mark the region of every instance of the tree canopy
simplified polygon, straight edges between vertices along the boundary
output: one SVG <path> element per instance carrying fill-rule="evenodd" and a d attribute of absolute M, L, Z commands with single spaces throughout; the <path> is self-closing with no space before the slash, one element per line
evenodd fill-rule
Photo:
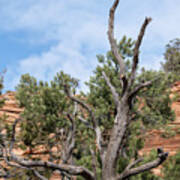
<path fill-rule="evenodd" d="M 178 38 L 171 40 L 166 46 L 166 50 L 164 54 L 165 61 L 166 62 L 162 63 L 163 68 L 165 71 L 166 72 L 171 72 L 177 74 L 175 75 L 180 75 L 180 39 Z"/>

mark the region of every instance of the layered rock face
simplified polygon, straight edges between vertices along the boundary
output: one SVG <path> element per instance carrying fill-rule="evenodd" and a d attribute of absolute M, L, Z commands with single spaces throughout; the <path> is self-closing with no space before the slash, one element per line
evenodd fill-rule
<path fill-rule="evenodd" d="M 0 108 L 0 117 L 5 117 L 5 121 L 10 124 L 12 124 L 15 120 L 15 119 L 19 118 L 21 112 L 23 112 L 23 108 L 20 108 L 18 104 L 18 102 L 15 97 L 15 92 L 7 92 L 7 93 L 2 95 L 0 98 L 5 100 L 4 106 Z M 40 146 L 41 147 L 36 148 L 31 151 L 27 150 L 23 151 L 23 150 L 19 148 L 16 148 L 12 151 L 17 155 L 22 156 L 26 156 L 27 154 L 31 154 L 32 156 L 37 158 L 38 157 L 45 161 L 48 159 L 48 155 L 45 151 L 45 148 Z M 60 178 L 60 177 L 59 173 L 55 173 L 51 176 L 50 180 L 59 180 Z M 18 125 L 16 129 L 17 133 L 20 131 L 20 127 Z M 5 163 L 4 165 L 3 161 L 1 165 L 5 166 Z M 0 179 L 1 180 L 1 177 Z"/>
<path fill-rule="evenodd" d="M 140 152 L 144 153 L 148 153 L 151 149 L 155 149 L 158 147 L 162 147 L 164 150 L 165 151 L 169 152 L 170 155 L 174 155 L 176 152 L 176 151 L 180 149 L 180 81 L 177 81 L 172 88 L 172 92 L 171 96 L 177 95 L 179 96 L 176 100 L 176 101 L 172 103 L 172 108 L 174 111 L 176 116 L 175 121 L 174 121 L 167 125 L 170 128 L 176 132 L 173 136 L 172 134 L 172 137 L 164 138 L 163 135 L 164 131 L 157 130 L 153 130 L 147 133 L 147 136 L 144 149 Z"/>
<path fill-rule="evenodd" d="M 176 154 L 177 151 L 180 150 L 180 81 L 179 81 L 175 83 L 171 90 L 172 92 L 171 96 L 172 98 L 177 95 L 177 99 L 172 103 L 172 108 L 174 111 L 176 116 L 175 120 L 167 125 L 167 127 L 171 128 L 175 134 L 171 136 L 173 137 L 163 137 L 163 134 L 166 132 L 159 130 L 153 130 L 149 132 L 147 132 L 146 137 L 145 144 L 144 148 L 140 151 L 140 155 L 144 154 L 148 154 L 152 149 L 156 149 L 159 147 L 163 148 L 164 151 L 169 153 L 170 156 Z M 162 175 L 161 170 L 162 165 L 157 168 L 153 169 L 153 173 L 160 176 Z"/>
<path fill-rule="evenodd" d="M 15 122 L 13 121 L 20 116 L 18 115 L 24 110 L 21 108 L 19 108 L 18 103 L 15 97 L 15 92 L 7 92 L 7 93 L 2 95 L 1 98 L 2 99 L 6 100 L 5 101 L 5 103 L 3 107 L 1 108 L 0 109 L 0 117 L 3 117 L 5 114 L 7 117 L 6 121 L 9 123 Z"/>

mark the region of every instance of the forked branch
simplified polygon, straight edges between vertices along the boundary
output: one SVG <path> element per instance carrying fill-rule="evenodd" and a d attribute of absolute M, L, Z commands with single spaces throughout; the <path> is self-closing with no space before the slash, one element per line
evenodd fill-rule
<path fill-rule="evenodd" d="M 81 100 L 72 95 L 70 91 L 66 85 L 64 85 L 65 91 L 67 95 L 72 101 L 77 103 L 87 110 L 91 117 L 93 125 L 95 128 L 97 126 L 97 122 L 95 118 L 95 116 L 92 109 L 84 102 Z"/>
<path fill-rule="evenodd" d="M 117 180 L 123 180 L 129 178 L 131 176 L 147 171 L 157 167 L 161 164 L 167 159 L 168 155 L 168 153 L 167 152 L 163 152 L 163 151 L 164 150 L 160 149 L 161 150 L 160 152 L 158 148 L 158 155 L 157 159 L 156 159 L 153 161 L 142 165 L 138 167 L 132 168 L 128 168 L 128 169 L 126 168 L 124 172 L 120 174 L 117 178 Z M 137 162 L 139 163 L 138 159 L 136 163 L 135 161 L 135 164 L 137 164 Z"/>
<path fill-rule="evenodd" d="M 79 175 L 83 177 L 88 180 L 94 180 L 94 174 L 92 172 L 85 168 L 80 166 L 76 166 L 63 164 L 56 164 L 48 161 L 34 160 L 26 160 L 16 156 L 13 153 L 11 156 L 12 161 L 13 161 L 18 164 L 22 166 L 22 167 L 31 168 L 39 167 L 48 168 L 54 170 L 59 170 L 60 172 L 64 172 L 70 175 L 75 175 L 75 176 Z"/>
<path fill-rule="evenodd" d="M 90 106 L 86 104 L 86 103 L 72 95 L 70 91 L 65 84 L 64 89 L 65 87 L 65 91 L 67 95 L 72 101 L 77 103 L 83 107 L 83 108 L 87 110 L 90 116 L 91 120 L 93 126 L 92 126 L 96 136 L 96 141 L 98 149 L 100 152 L 101 154 L 101 139 L 102 139 L 100 127 L 98 126 L 98 122 L 93 111 L 90 107 Z M 82 121 L 82 118 L 81 119 Z"/>
<path fill-rule="evenodd" d="M 141 83 L 137 86 L 130 92 L 129 99 L 131 99 L 136 96 L 139 91 L 146 87 L 150 86 L 156 81 L 160 78 L 158 77 L 154 79 L 143 83 Z"/>

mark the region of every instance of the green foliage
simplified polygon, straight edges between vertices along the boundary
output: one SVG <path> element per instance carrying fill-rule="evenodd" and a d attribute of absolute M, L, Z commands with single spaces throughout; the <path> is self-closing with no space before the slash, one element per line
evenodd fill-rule
<path fill-rule="evenodd" d="M 177 76 L 171 73 L 167 75 L 163 71 L 158 71 L 148 70 L 142 69 L 137 75 L 134 87 L 132 89 L 139 84 L 147 81 L 154 80 L 151 86 L 148 87 L 141 90 L 134 99 L 134 103 L 132 104 L 131 113 L 132 123 L 128 129 L 127 136 L 128 137 L 124 146 L 123 154 L 119 157 L 118 164 L 118 171 L 121 172 L 126 166 L 131 159 L 138 157 L 138 151 L 143 148 L 144 144 L 144 137 L 142 136 L 148 129 L 153 128 L 161 128 L 170 121 L 174 120 L 174 113 L 171 109 L 171 105 L 172 101 L 170 98 L 170 91 L 171 85 L 177 80 Z M 106 57 L 102 55 L 97 56 L 99 64 L 87 84 L 91 90 L 87 96 L 88 103 L 95 107 L 96 111 L 96 115 L 98 118 L 104 134 L 108 134 L 110 132 L 116 112 L 115 106 L 110 88 L 107 85 L 102 75 L 102 71 L 106 73 L 117 92 L 122 93 L 121 85 L 119 79 L 119 71 L 120 69 L 112 54 L 111 51 L 107 53 Z M 127 76 L 128 76 L 131 69 L 131 63 L 129 59 L 132 55 L 134 46 L 134 41 L 125 37 L 118 44 L 119 49 L 126 64 Z M 147 172 L 137 176 L 140 179 L 151 179 L 155 180 L 159 178 L 152 175 L 148 172 Z M 105 145 L 108 138 L 106 135 L 104 139 L 104 143 Z"/>
<path fill-rule="evenodd" d="M 142 69 L 138 74 L 136 81 L 136 84 L 142 83 L 150 80 L 154 80 L 151 86 L 147 88 L 142 90 L 137 96 L 132 107 L 133 120 L 141 120 L 145 126 L 160 125 L 165 124 L 169 121 L 174 119 L 174 114 L 170 107 L 172 101 L 169 96 L 170 92 L 170 88 L 173 83 L 177 80 L 177 76 L 170 74 L 166 75 L 163 71 L 155 71 Z M 118 75 L 119 70 L 119 66 L 114 59 L 112 52 L 108 52 L 106 56 L 100 55 L 97 56 L 99 64 L 94 72 L 94 76 L 92 76 L 87 84 L 90 88 L 90 92 L 88 95 L 88 101 L 92 106 L 96 108 L 97 115 L 104 129 L 110 129 L 111 127 L 114 116 L 116 113 L 115 106 L 112 98 L 112 94 L 103 77 L 102 72 L 104 71 L 110 79 L 112 84 L 116 87 L 116 91 L 120 93 L 122 92 L 121 86 Z M 123 37 L 119 44 L 119 51 L 122 55 L 126 63 L 127 72 L 130 72 L 131 67 L 131 63 L 129 59 L 132 55 L 134 44 L 133 40 Z M 144 104 L 144 106 L 141 105 Z"/>
<path fill-rule="evenodd" d="M 51 138 L 47 137 L 52 133 L 56 133 L 62 128 L 68 128 L 69 123 L 66 119 L 65 111 L 72 112 L 72 102 L 68 101 L 66 96 L 64 92 L 64 83 L 71 87 L 72 91 L 74 91 L 78 84 L 77 80 L 76 80 L 65 74 L 61 72 L 61 73 L 56 76 L 53 81 L 49 84 L 46 82 L 37 82 L 35 78 L 27 74 L 22 76 L 20 83 L 16 88 L 17 92 L 17 98 L 20 102 L 20 106 L 24 107 L 24 111 L 22 114 L 23 121 L 21 124 L 21 136 L 23 141 L 25 145 L 30 146 L 34 146 L 38 144 L 44 144 L 45 142 L 49 144 L 53 143 Z"/>
<path fill-rule="evenodd" d="M 178 134 L 180 134 L 180 128 L 178 128 L 177 131 Z"/>
<path fill-rule="evenodd" d="M 94 72 L 94 76 L 90 76 L 90 80 L 87 84 L 90 90 L 90 92 L 87 97 L 88 103 L 90 103 L 96 110 L 96 115 L 99 119 L 102 129 L 106 130 L 111 128 L 116 112 L 114 103 L 112 98 L 112 94 L 103 77 L 102 76 L 102 71 L 104 71 L 111 80 L 111 83 L 116 87 L 118 87 L 117 92 L 121 93 L 122 89 L 121 88 L 121 84 L 118 76 L 120 68 L 115 59 L 111 51 L 108 51 L 106 57 L 102 55 L 98 55 L 97 58 L 99 62 L 99 64 Z M 128 39 L 124 36 L 118 45 L 120 53 L 121 53 L 126 62 L 126 69 L 129 70 L 130 66 L 130 62 L 129 58 L 132 57 L 132 50 L 134 43 L 130 38 Z"/>
<path fill-rule="evenodd" d="M 34 180 L 38 180 L 40 179 L 36 176 L 35 175 L 33 172 L 34 171 L 28 170 L 24 170 L 23 172 L 20 170 L 17 170 L 16 171 L 17 175 L 14 177 L 10 179 L 13 180 L 20 180 L 18 179 L 25 180 L 29 179 Z M 39 169 L 39 173 L 45 177 L 49 179 L 51 177 L 52 171 L 47 169 L 46 170 L 44 169 L 42 167 L 40 171 Z M 19 175 L 18 172 L 18 171 L 19 171 Z"/>
<path fill-rule="evenodd" d="M 176 131 L 170 127 L 166 127 L 165 126 L 164 131 L 161 135 L 163 138 L 170 138 L 176 135 Z"/>
<path fill-rule="evenodd" d="M 140 82 L 144 82 L 152 80 L 154 80 L 154 81 L 151 86 L 143 90 L 138 94 L 140 102 L 139 104 L 138 102 L 138 107 L 140 106 L 141 108 L 136 115 L 137 115 L 137 118 L 142 120 L 144 125 L 149 126 L 147 127 L 161 126 L 165 124 L 170 121 L 174 120 L 175 116 L 175 115 L 171 108 L 171 104 L 173 100 L 173 99 L 170 98 L 170 89 L 172 84 L 176 81 L 176 77 L 175 77 L 171 74 L 166 75 L 164 72 L 158 71 L 147 71 L 143 69 L 142 70 L 137 79 L 138 83 Z"/>
<path fill-rule="evenodd" d="M 169 44 L 166 45 L 166 50 L 164 54 L 165 62 L 166 63 L 162 64 L 163 68 L 166 72 L 171 72 L 177 74 L 175 75 L 180 75 L 180 39 L 178 38 L 175 39 L 170 41 Z"/>
<path fill-rule="evenodd" d="M 66 95 L 64 85 L 66 85 L 75 95 L 78 85 L 78 81 L 62 72 L 57 74 L 53 81 L 49 83 L 40 81 L 39 82 L 33 77 L 27 74 L 26 74 L 21 77 L 20 84 L 16 87 L 17 93 L 17 99 L 19 100 L 20 106 L 25 109 L 21 115 L 22 119 L 21 126 L 21 131 L 19 137 L 19 141 L 21 141 L 25 144 L 19 144 L 19 147 L 24 150 L 29 146 L 30 149 L 38 145 L 42 145 L 51 152 L 56 161 L 61 159 L 61 152 L 55 154 L 51 149 L 58 146 L 60 143 L 63 148 L 63 146 L 69 131 L 71 127 L 71 124 L 67 117 L 67 114 L 72 114 L 74 110 L 74 103 Z M 76 143 L 75 148 L 73 152 L 73 159 L 76 164 L 83 165 L 91 170 L 92 164 L 91 159 L 91 155 L 89 151 L 90 148 L 95 148 L 94 134 L 92 130 L 87 128 L 86 126 L 77 119 L 76 119 L 75 123 L 77 127 L 76 134 Z M 64 135 L 61 134 L 61 130 L 63 130 Z M 85 116 L 84 112 L 82 112 L 82 116 Z M 91 121 L 88 117 L 86 121 Z"/>
<path fill-rule="evenodd" d="M 146 171 L 146 172 L 139 174 L 135 176 L 130 177 L 130 180 L 162 180 L 162 178 L 158 176 L 155 175 L 151 172 Z M 157 155 L 156 149 L 155 151 L 154 149 L 152 150 L 151 151 L 149 155 L 144 157 L 144 161 L 142 162 L 138 165 L 136 166 L 138 166 L 145 163 L 152 161 L 154 159 L 156 159 Z"/>
<path fill-rule="evenodd" d="M 163 176 L 164 180 L 176 180 L 180 179 L 180 153 L 179 151 L 176 155 L 169 157 L 169 158 L 165 163 L 163 170 L 164 176 L 164 178 Z"/>
<path fill-rule="evenodd" d="M 33 77 L 27 74 L 23 75 L 18 86 L 16 87 L 17 93 L 17 99 L 19 100 L 20 106 L 24 108 L 24 111 L 21 115 L 23 120 L 21 123 L 21 132 L 19 138 L 25 143 L 18 145 L 23 149 L 28 147 L 32 148 L 38 145 L 44 145 L 47 149 L 51 149 L 54 146 L 63 141 L 60 136 L 59 133 L 63 128 L 66 138 L 71 124 L 67 117 L 67 113 L 72 114 L 74 108 L 74 104 L 67 96 L 64 87 L 65 84 L 75 96 L 78 85 L 77 80 L 61 72 L 50 83 L 39 81 L 39 82 Z M 151 86 L 141 90 L 134 99 L 131 110 L 131 120 L 132 122 L 128 128 L 126 136 L 128 136 L 121 150 L 120 156 L 118 160 L 118 164 L 117 171 L 122 172 L 129 162 L 133 159 L 138 158 L 138 151 L 144 147 L 144 139 L 143 134 L 150 128 L 161 127 L 174 119 L 174 114 L 170 107 L 172 101 L 169 96 L 171 84 L 177 79 L 176 75 L 171 73 L 167 74 L 161 71 L 148 71 L 143 69 L 138 72 L 133 89 L 139 84 L 150 80 L 154 80 Z M 112 95 L 109 88 L 102 75 L 102 72 L 105 72 L 118 93 L 122 93 L 121 83 L 119 79 L 119 74 L 120 68 L 115 59 L 111 51 L 110 51 L 105 55 L 107 56 L 99 55 L 97 57 L 99 64 L 95 70 L 94 75 L 90 77 L 90 81 L 86 83 L 90 90 L 87 94 L 82 93 L 78 98 L 82 98 L 86 102 L 95 109 L 95 115 L 99 122 L 101 131 L 103 132 L 103 140 L 102 145 L 106 147 L 111 129 L 113 124 L 116 113 L 116 110 Z M 92 170 L 92 156 L 89 149 L 96 149 L 95 138 L 94 132 L 83 124 L 76 118 L 76 145 L 73 154 L 73 162 L 78 165 L 82 165 L 91 170 Z M 125 37 L 118 44 L 119 50 L 126 64 L 127 77 L 129 76 L 131 69 L 132 63 L 129 59 L 133 56 L 134 41 Z M 139 180 L 160 180 L 149 172 L 145 172 L 135 177 Z M 97 172 L 100 180 L 102 163 L 97 152 L 96 156 L 97 164 Z M 91 124 L 91 120 L 86 111 L 80 110 L 79 114 L 87 120 Z M 144 162 L 146 162 L 153 158 L 151 154 Z M 58 135 L 52 138 L 52 134 Z M 61 157 L 56 155 L 57 159 Z M 136 179 L 133 176 L 131 180 Z"/>

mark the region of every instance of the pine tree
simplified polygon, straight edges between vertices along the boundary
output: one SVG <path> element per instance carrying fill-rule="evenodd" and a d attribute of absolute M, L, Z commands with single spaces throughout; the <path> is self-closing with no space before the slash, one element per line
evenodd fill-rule
<path fill-rule="evenodd" d="M 162 63 L 163 68 L 165 72 L 172 72 L 176 74 L 176 75 L 180 75 L 180 39 L 178 38 L 175 39 L 170 41 L 169 44 L 166 45 L 166 50 L 164 54 L 165 61 L 166 62 Z"/>

